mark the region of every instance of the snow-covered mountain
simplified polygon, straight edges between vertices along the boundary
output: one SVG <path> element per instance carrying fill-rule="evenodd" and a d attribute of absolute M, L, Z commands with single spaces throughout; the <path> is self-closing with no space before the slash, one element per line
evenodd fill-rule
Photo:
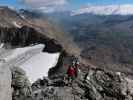
<path fill-rule="evenodd" d="M 81 8 L 77 10 L 73 11 L 71 15 L 77 15 L 81 14 L 88 13 L 99 15 L 133 15 L 133 5 L 129 4 L 124 4 L 122 5 L 88 5 Z"/>

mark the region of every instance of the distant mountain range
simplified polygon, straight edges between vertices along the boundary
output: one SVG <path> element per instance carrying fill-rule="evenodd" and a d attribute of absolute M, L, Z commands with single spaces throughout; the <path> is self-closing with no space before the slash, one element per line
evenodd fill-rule
<path fill-rule="evenodd" d="M 88 5 L 72 12 L 72 15 L 76 15 L 88 13 L 99 15 L 133 15 L 133 5 L 129 4 L 125 4 L 121 5 Z"/>

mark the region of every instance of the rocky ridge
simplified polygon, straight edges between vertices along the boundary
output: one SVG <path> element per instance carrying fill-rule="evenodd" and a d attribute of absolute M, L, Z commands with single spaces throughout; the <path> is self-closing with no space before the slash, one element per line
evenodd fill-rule
<path fill-rule="evenodd" d="M 13 96 L 14 99 L 12 100 L 22 100 L 21 97 L 25 97 L 25 99 L 23 100 L 132 100 L 133 98 L 133 89 L 132 85 L 133 81 L 126 77 L 123 73 L 117 72 L 117 73 L 109 71 L 101 70 L 103 69 L 98 69 L 90 68 L 88 72 L 88 75 L 86 80 L 84 80 L 85 75 L 86 74 L 82 72 L 80 73 L 78 78 L 74 81 L 72 85 L 68 85 L 67 82 L 67 80 L 64 80 L 64 74 L 55 76 L 53 79 L 48 79 L 50 78 L 44 77 L 39 79 L 31 85 L 27 84 L 26 86 L 29 86 L 24 90 L 30 89 L 32 90 L 29 95 L 21 96 L 25 94 L 23 94 L 20 92 L 18 93 L 21 93 L 16 96 L 19 98 L 15 99 Z M 21 86 L 24 81 L 18 80 L 15 81 L 13 78 L 12 80 L 13 83 L 17 81 L 21 83 Z M 21 74 L 19 79 L 25 79 L 24 75 Z M 16 69 L 18 70 L 23 74 L 23 70 L 22 72 L 21 71 L 21 69 Z M 17 90 L 21 92 L 21 88 Z M 15 94 L 15 92 L 12 93 Z"/>

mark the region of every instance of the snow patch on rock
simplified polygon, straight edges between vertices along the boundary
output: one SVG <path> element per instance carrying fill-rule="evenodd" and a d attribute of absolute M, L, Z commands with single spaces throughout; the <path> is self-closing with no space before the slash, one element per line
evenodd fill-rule
<path fill-rule="evenodd" d="M 24 15 L 20 15 L 21 17 L 21 18 L 25 19 L 25 16 Z"/>
<path fill-rule="evenodd" d="M 19 28 L 23 27 L 16 22 L 16 21 L 14 21 L 12 22 L 15 27 Z"/>

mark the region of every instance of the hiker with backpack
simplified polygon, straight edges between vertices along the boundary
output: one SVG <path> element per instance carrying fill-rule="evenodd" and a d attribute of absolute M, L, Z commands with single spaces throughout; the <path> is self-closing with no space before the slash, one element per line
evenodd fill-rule
<path fill-rule="evenodd" d="M 79 63 L 78 60 L 74 60 L 76 59 L 73 60 L 71 66 L 70 64 L 67 71 L 68 83 L 68 84 L 72 84 L 74 80 L 78 77 L 79 72 L 79 68 L 77 67 L 79 67 Z"/>
<path fill-rule="evenodd" d="M 75 77 L 76 73 L 75 75 L 76 71 L 74 67 L 75 66 L 69 66 L 68 71 L 67 69 L 68 82 L 70 84 L 74 81 Z"/>

